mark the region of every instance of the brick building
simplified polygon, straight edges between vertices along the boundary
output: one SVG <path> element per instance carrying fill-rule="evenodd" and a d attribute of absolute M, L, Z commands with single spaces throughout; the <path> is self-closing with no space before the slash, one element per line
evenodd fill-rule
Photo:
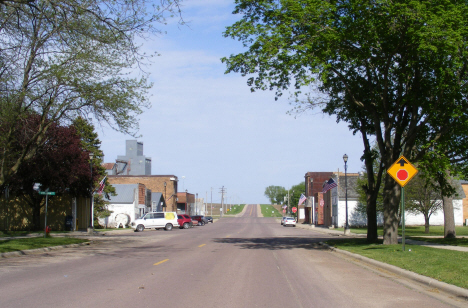
<path fill-rule="evenodd" d="M 354 210 L 357 207 L 359 196 L 356 190 L 357 181 L 360 175 L 356 173 L 349 173 L 345 176 L 343 172 L 307 172 L 305 175 L 305 181 L 307 202 L 304 205 L 304 218 L 301 222 L 325 226 L 337 226 L 341 227 L 345 224 L 346 218 L 346 185 L 347 187 L 348 217 L 348 224 L 361 225 L 366 224 L 366 219 L 361 216 L 358 212 Z M 331 179 L 335 180 L 336 186 L 323 194 L 324 183 Z M 346 179 L 347 185 L 344 184 Z"/>
<path fill-rule="evenodd" d="M 177 188 L 178 178 L 173 175 L 109 175 L 108 180 L 110 184 L 142 184 L 153 193 L 157 192 L 161 193 L 164 200 L 165 208 L 164 206 L 163 211 L 177 211 Z"/>

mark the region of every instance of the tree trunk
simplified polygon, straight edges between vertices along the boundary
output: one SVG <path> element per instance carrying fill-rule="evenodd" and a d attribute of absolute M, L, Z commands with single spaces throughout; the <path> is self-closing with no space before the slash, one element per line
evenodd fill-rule
<path fill-rule="evenodd" d="M 399 214 L 399 208 L 401 192 L 400 186 L 396 182 L 392 177 L 387 174 L 385 177 L 384 196 L 384 215 L 383 238 L 383 244 L 386 245 L 398 244 L 398 236 Z"/>
<path fill-rule="evenodd" d="M 455 224 L 454 217 L 453 202 L 453 198 L 451 197 L 445 197 L 444 195 L 443 200 L 444 224 L 444 238 L 456 238 Z"/>
<path fill-rule="evenodd" d="M 372 243 L 376 243 L 378 239 L 377 228 L 377 215 L 376 204 L 377 196 L 376 196 L 378 192 L 373 191 L 367 194 L 367 207 L 366 211 L 367 213 L 367 222 L 368 226 L 367 235 L 367 242 Z"/>
<path fill-rule="evenodd" d="M 41 223 L 40 218 L 41 208 L 40 204 L 38 205 L 33 206 L 33 213 L 32 224 L 31 229 L 35 231 L 40 231 L 41 229 Z"/>
<path fill-rule="evenodd" d="M 426 214 L 424 214 L 425 222 L 425 233 L 428 234 L 429 232 L 430 225 L 429 224 L 429 216 Z"/>

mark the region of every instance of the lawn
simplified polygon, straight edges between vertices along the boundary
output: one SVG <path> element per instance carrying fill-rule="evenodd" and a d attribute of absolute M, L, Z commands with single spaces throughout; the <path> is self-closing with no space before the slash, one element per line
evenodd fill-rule
<path fill-rule="evenodd" d="M 230 210 L 227 213 L 227 215 L 235 215 L 241 213 L 243 211 L 245 204 L 241 205 L 235 205 L 231 206 Z"/>
<path fill-rule="evenodd" d="M 272 206 L 268 204 L 261 204 L 261 210 L 263 217 L 282 217 L 282 214 L 278 211 Z"/>
<path fill-rule="evenodd" d="M 405 237 L 418 236 L 444 236 L 444 226 L 430 226 L 430 233 L 424 233 L 425 229 L 424 226 L 405 226 Z M 457 236 L 468 236 L 468 227 L 460 226 L 456 226 L 456 232 Z M 361 234 L 367 234 L 367 228 L 350 228 L 352 233 Z M 383 235 L 383 228 L 378 226 L 378 235 L 381 236 Z M 403 230 L 399 226 L 399 235 L 401 235 Z M 343 231 L 343 228 L 339 228 L 335 229 Z"/>
<path fill-rule="evenodd" d="M 41 237 L 33 237 L 31 238 L 20 238 L 14 239 L 0 240 L 0 253 L 33 249 L 42 248 L 46 247 L 59 246 L 87 242 L 90 240 L 84 239 L 73 238 L 61 237 L 51 237 L 47 238 Z"/>
<path fill-rule="evenodd" d="M 415 245 L 405 245 L 405 251 L 402 251 L 402 245 L 368 244 L 365 239 L 342 239 L 338 240 L 331 240 L 326 242 L 328 245 L 373 259 L 389 264 L 429 277 L 464 288 L 468 288 L 468 262 L 465 261 L 468 259 L 468 252 L 463 252 L 432 248 Z"/>

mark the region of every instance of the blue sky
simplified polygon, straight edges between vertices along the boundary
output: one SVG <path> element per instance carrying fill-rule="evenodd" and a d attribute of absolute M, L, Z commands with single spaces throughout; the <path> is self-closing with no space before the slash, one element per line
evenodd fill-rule
<path fill-rule="evenodd" d="M 224 74 L 225 66 L 220 59 L 243 50 L 240 42 L 222 36 L 224 29 L 240 17 L 232 14 L 234 5 L 232 0 L 189 0 L 184 3 L 183 17 L 189 26 L 180 26 L 172 19 L 164 29 L 168 33 L 146 42 L 143 48 L 150 52 L 156 51 L 160 54 L 146 70 L 151 71 L 151 80 L 154 84 L 150 99 L 153 107 L 140 116 L 140 141 L 144 142 L 144 155 L 152 158 L 152 175 L 176 175 L 179 179 L 179 190 L 187 190 L 211 201 L 211 188 L 213 188 L 213 202 L 220 202 L 220 187 L 225 186 L 230 203 L 269 203 L 263 192 L 268 185 L 278 185 L 288 188 L 303 181 L 305 173 L 311 171 L 344 171 L 343 154 L 349 154 L 348 172 L 358 172 L 363 168 L 360 159 L 363 149 L 361 135 L 354 136 L 345 123 L 337 124 L 335 118 L 317 113 L 307 113 L 295 118 L 286 112 L 291 109 L 287 94 L 275 102 L 274 92 L 268 91 L 251 93 L 244 77 L 236 73 Z M 125 141 L 133 138 L 104 127 L 98 129 L 106 162 L 112 162 L 120 155 L 125 155 Z"/>

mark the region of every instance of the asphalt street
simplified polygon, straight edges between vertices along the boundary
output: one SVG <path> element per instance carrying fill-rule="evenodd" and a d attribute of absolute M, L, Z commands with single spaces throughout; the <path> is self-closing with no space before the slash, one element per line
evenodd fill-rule
<path fill-rule="evenodd" d="M 465 302 L 416 284 L 394 274 L 378 270 L 332 252 L 318 243 L 328 239 L 331 235 L 298 228 L 283 227 L 273 218 L 261 218 L 256 205 L 249 205 L 240 217 L 222 218 L 215 223 L 188 229 L 175 229 L 171 231 L 149 230 L 140 233 L 128 232 L 110 232 L 109 235 L 96 237 L 91 245 L 83 246 L 0 260 L 0 307 L 170 307 L 397 307 L 467 307 Z"/>

